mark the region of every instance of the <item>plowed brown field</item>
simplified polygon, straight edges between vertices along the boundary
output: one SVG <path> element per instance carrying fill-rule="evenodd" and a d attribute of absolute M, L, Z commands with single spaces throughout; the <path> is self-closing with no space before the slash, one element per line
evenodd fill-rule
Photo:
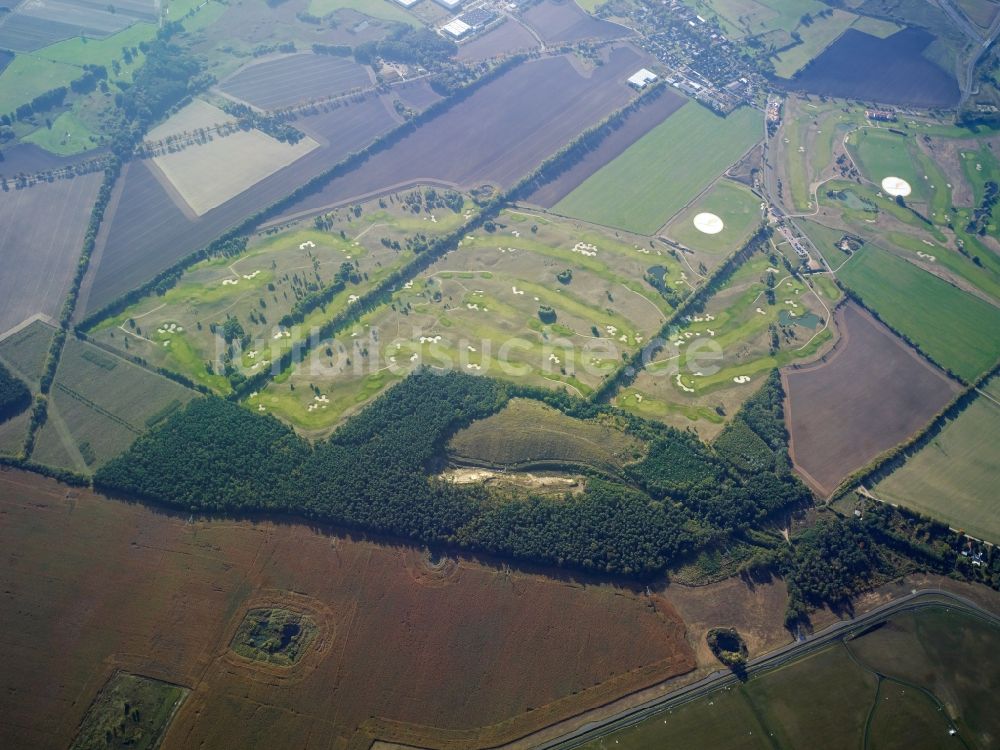
<path fill-rule="evenodd" d="M 0 542 L 6 563 L 0 570 L 0 641 L 5 659 L 0 675 L 0 747 L 66 748 L 93 698 L 116 667 L 192 688 L 165 735 L 164 749 L 195 747 L 368 747 L 375 737 L 430 748 L 494 745 L 695 667 L 681 618 L 666 600 L 608 584 L 560 580 L 470 561 L 445 559 L 434 566 L 421 550 L 352 539 L 302 525 L 275 521 L 193 520 L 111 500 L 26 473 L 0 470 Z M 246 661 L 226 648 L 248 608 L 278 606 L 310 614 L 320 631 L 307 653 L 291 668 Z"/>

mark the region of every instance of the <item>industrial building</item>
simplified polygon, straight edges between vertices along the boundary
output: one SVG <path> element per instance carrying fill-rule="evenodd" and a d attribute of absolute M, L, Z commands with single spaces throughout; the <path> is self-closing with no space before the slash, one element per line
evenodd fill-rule
<path fill-rule="evenodd" d="M 658 79 L 657 75 L 647 69 L 643 68 L 628 78 L 628 84 L 633 87 L 640 90 L 644 88 L 649 84 L 654 82 Z"/>

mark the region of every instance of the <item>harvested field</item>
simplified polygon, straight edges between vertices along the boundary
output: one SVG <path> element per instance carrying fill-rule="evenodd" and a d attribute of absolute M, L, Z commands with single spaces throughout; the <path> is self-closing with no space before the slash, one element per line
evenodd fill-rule
<path fill-rule="evenodd" d="M 515 399 L 499 413 L 486 419 L 477 421 L 454 436 L 448 446 L 449 458 L 457 463 L 529 469 L 537 465 L 580 465 L 616 474 L 625 464 L 641 458 L 644 452 L 642 443 L 611 424 L 573 419 L 554 409 L 536 401 Z"/>
<path fill-rule="evenodd" d="M 842 338 L 832 352 L 816 364 L 783 370 L 783 382 L 787 396 L 785 415 L 791 436 L 790 453 L 796 468 L 817 493 L 825 497 L 830 495 L 844 478 L 925 425 L 958 392 L 958 385 L 927 362 L 859 307 L 849 302 L 840 308 L 834 316 Z"/>
<path fill-rule="evenodd" d="M 311 177 L 332 166 L 394 125 L 395 119 L 380 99 L 368 97 L 363 102 L 299 119 L 295 125 L 323 145 L 309 156 L 268 177 L 230 201 L 193 220 L 187 219 L 145 163 L 133 161 L 123 171 L 99 236 L 94 262 L 83 292 L 78 310 L 94 311 L 142 283 L 179 259 L 202 247 L 250 214 L 290 193 Z"/>
<path fill-rule="evenodd" d="M 19 721 L 0 722 L 0 745 L 7 747 L 67 748 L 92 700 L 117 669 L 190 688 L 190 693 L 168 727 L 162 747 L 314 746 L 367 747 L 374 737 L 419 746 L 453 739 L 457 745 L 499 743 L 695 667 L 684 625 L 666 598 L 604 583 L 560 580 L 464 560 L 435 560 L 416 549 L 355 540 L 301 524 L 195 519 L 110 500 L 11 469 L 0 473 L 0 546 L 18 562 L 0 571 L 7 606 L 0 609 L 0 632 L 4 632 L 5 668 L 0 673 L 0 710 Z M 316 638 L 292 668 L 246 661 L 227 648 L 248 609 L 279 608 L 304 612 L 319 626 Z"/>
<path fill-rule="evenodd" d="M 130 446 L 142 434 L 195 397 L 197 393 L 170 380 L 117 357 L 89 343 L 69 338 L 66 343 L 49 397 L 48 418 L 38 434 L 32 459 L 40 463 L 85 473 L 89 473 Z"/>
<path fill-rule="evenodd" d="M 0 193 L 0 256 L 3 260 L 3 269 L 0 273 L 0 335 L 36 313 L 58 317 L 79 258 L 89 218 L 103 175 L 96 173 L 71 179 L 36 185 L 30 188 Z"/>
<path fill-rule="evenodd" d="M 391 95 L 398 99 L 411 108 L 422 111 L 443 98 L 435 92 L 425 79 L 403 83 L 392 88 Z"/>
<path fill-rule="evenodd" d="M 94 157 L 101 152 L 97 151 L 71 156 L 59 156 L 46 151 L 33 143 L 19 143 L 15 146 L 3 149 L 4 160 L 0 164 L 0 176 L 11 178 L 19 173 L 33 174 L 49 170 L 53 170 L 77 164 L 86 159 Z"/>
<path fill-rule="evenodd" d="M 544 0 L 532 6 L 521 15 L 521 21 L 536 31 L 546 44 L 557 44 L 563 42 L 572 42 L 588 39 L 600 40 L 621 38 L 634 35 L 631 30 L 613 23 L 595 18 L 586 13 L 572 0 Z"/>
<path fill-rule="evenodd" d="M 996 481 L 1000 467 L 1000 454 L 997 450 L 996 439 L 1000 432 L 1000 379 L 994 378 L 967 408 L 916 454 L 908 458 L 905 463 L 873 488 L 873 492 L 881 499 L 907 507 L 940 520 L 973 536 L 1000 543 L 1000 519 L 996 507 Z"/>
<path fill-rule="evenodd" d="M 265 110 L 272 110 L 286 108 L 301 102 L 328 98 L 356 89 L 370 86 L 372 82 L 366 68 L 354 62 L 353 58 L 342 58 L 325 55 L 296 54 L 247 66 L 220 84 L 219 88 L 225 93 Z"/>
<path fill-rule="evenodd" d="M 657 97 L 629 115 L 625 122 L 605 138 L 596 149 L 587 153 L 579 162 L 560 174 L 558 178 L 542 186 L 528 197 L 528 201 L 547 208 L 551 208 L 598 170 L 618 157 L 636 141 L 665 120 L 688 101 L 670 89 L 666 89 Z"/>
<path fill-rule="evenodd" d="M 645 59 L 628 46 L 612 49 L 608 62 L 583 77 L 566 57 L 546 58 L 522 64 L 487 85 L 388 149 L 375 155 L 351 173 L 331 182 L 324 190 L 307 197 L 289 209 L 288 215 L 312 212 L 359 197 L 379 193 L 392 186 L 436 180 L 468 189 L 485 183 L 509 187 L 578 134 L 630 100 L 633 94 L 624 80 Z"/>
<path fill-rule="evenodd" d="M 201 129 L 212 130 L 226 124 L 235 123 L 236 118 L 203 99 L 195 99 L 148 132 L 145 138 L 146 142 L 154 142 L 168 139 L 173 136 L 194 135 Z"/>
<path fill-rule="evenodd" d="M 198 217 L 238 196 L 264 179 L 289 166 L 319 147 L 318 143 L 309 137 L 303 138 L 293 145 L 281 142 L 254 128 L 248 131 L 240 130 L 224 137 L 217 136 L 209 143 L 192 145 L 174 152 L 155 157 L 152 162 L 189 209 Z"/>
<path fill-rule="evenodd" d="M 511 18 L 499 26 L 482 35 L 475 38 L 459 47 L 458 59 L 464 61 L 474 61 L 483 60 L 520 51 L 531 51 L 538 48 L 538 41 L 522 24 Z"/>

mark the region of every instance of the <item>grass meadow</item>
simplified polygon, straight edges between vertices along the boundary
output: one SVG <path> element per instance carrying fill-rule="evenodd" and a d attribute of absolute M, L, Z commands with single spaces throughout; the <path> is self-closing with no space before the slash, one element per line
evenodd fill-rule
<path fill-rule="evenodd" d="M 595 173 L 555 206 L 553 211 L 577 218 L 646 235 L 652 234 L 696 197 L 762 137 L 761 112 L 744 107 L 723 118 L 697 103 L 689 102 L 625 151 L 622 155 Z"/>
<path fill-rule="evenodd" d="M 956 418 L 947 424 L 937 436 L 873 489 L 875 494 L 885 500 L 907 507 L 948 523 L 951 527 L 961 529 L 973 536 L 1000 543 L 1000 522 L 996 510 L 996 479 L 1000 466 L 1000 457 L 996 445 L 996 437 L 1000 433 L 1000 378 L 995 377 L 983 389 L 987 395 L 980 395 Z"/>
<path fill-rule="evenodd" d="M 1000 309 L 873 245 L 868 245 L 850 259 L 838 272 L 839 279 L 857 293 L 889 326 L 902 333 L 918 345 L 923 352 L 940 366 L 950 370 L 966 381 L 971 381 L 994 364 L 1000 354 Z"/>
<path fill-rule="evenodd" d="M 723 178 L 698 200 L 679 214 L 666 228 L 665 234 L 706 258 L 709 269 L 740 248 L 759 226 L 762 220 L 760 201 L 745 185 Z M 712 235 L 701 232 L 693 224 L 694 217 L 703 212 L 713 213 L 723 219 L 724 227 L 718 234 Z"/>

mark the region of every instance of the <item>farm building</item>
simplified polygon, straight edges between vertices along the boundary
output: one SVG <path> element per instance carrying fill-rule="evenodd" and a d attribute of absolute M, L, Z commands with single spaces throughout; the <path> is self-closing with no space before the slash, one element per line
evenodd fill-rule
<path fill-rule="evenodd" d="M 464 0 L 435 0 L 437 3 L 449 11 L 453 11 L 459 8 L 463 4 Z"/>
<path fill-rule="evenodd" d="M 628 78 L 628 84 L 637 89 L 642 89 L 650 83 L 657 81 L 658 76 L 647 69 L 643 68 L 638 71 Z"/>
<path fill-rule="evenodd" d="M 460 39 L 467 35 L 472 30 L 471 26 L 460 19 L 456 18 L 443 26 L 442 29 L 446 34 L 456 39 Z"/>

